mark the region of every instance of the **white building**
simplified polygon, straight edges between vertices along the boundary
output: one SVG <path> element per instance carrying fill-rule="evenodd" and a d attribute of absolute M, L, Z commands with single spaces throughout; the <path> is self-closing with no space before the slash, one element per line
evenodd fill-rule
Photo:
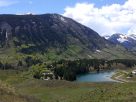
<path fill-rule="evenodd" d="M 132 73 L 134 75 L 136 75 L 136 70 L 133 70 Z"/>

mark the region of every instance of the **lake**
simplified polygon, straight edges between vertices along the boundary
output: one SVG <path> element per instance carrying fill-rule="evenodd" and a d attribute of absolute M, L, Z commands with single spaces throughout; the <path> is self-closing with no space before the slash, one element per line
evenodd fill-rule
<path fill-rule="evenodd" d="M 115 72 L 115 70 L 111 70 L 109 71 L 100 71 L 99 73 L 97 72 L 92 72 L 85 74 L 79 75 L 77 76 L 77 80 L 75 81 L 80 82 L 118 82 L 110 78 L 112 77 L 112 76 Z"/>

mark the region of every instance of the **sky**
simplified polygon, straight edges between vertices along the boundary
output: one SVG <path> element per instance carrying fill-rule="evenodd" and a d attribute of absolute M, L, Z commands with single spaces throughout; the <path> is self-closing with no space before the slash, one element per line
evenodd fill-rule
<path fill-rule="evenodd" d="M 53 13 L 57 13 L 67 17 L 69 17 L 86 26 L 89 27 L 97 32 L 102 36 L 110 35 L 115 33 L 132 34 L 136 34 L 136 0 L 0 0 L 0 14 L 25 14 L 29 13 L 38 14 Z"/>

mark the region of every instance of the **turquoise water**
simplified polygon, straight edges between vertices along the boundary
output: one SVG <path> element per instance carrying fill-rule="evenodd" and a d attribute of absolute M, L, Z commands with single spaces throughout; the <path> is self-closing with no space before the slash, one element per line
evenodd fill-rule
<path fill-rule="evenodd" d="M 77 80 L 75 81 L 80 82 L 117 82 L 115 80 L 111 79 L 112 76 L 115 72 L 115 70 L 110 70 L 112 71 L 104 71 L 97 73 L 98 72 L 93 72 L 85 74 L 79 75 L 77 76 Z"/>

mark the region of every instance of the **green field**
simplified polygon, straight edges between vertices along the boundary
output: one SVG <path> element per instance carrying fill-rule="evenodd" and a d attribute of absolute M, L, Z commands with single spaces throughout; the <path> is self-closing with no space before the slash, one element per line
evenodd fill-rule
<path fill-rule="evenodd" d="M 5 83 L 9 85 L 6 85 L 7 88 L 3 88 L 1 89 L 6 90 L 4 94 L 1 93 L 3 92 L 0 92 L 2 97 L 0 97 L 0 98 L 2 101 L 3 102 L 135 102 L 136 98 L 136 84 L 135 82 L 131 83 L 81 83 L 64 81 L 54 80 L 50 81 L 46 81 L 33 79 L 29 73 L 24 71 L 24 72 L 10 70 L 8 71 L 0 71 L 0 80 L 2 80 L 1 84 Z M 6 93 L 6 91 L 8 92 L 12 91 L 11 92 L 10 94 Z M 9 87 L 10 84 L 10 89 Z M 2 98 L 5 97 L 4 99 Z"/>

